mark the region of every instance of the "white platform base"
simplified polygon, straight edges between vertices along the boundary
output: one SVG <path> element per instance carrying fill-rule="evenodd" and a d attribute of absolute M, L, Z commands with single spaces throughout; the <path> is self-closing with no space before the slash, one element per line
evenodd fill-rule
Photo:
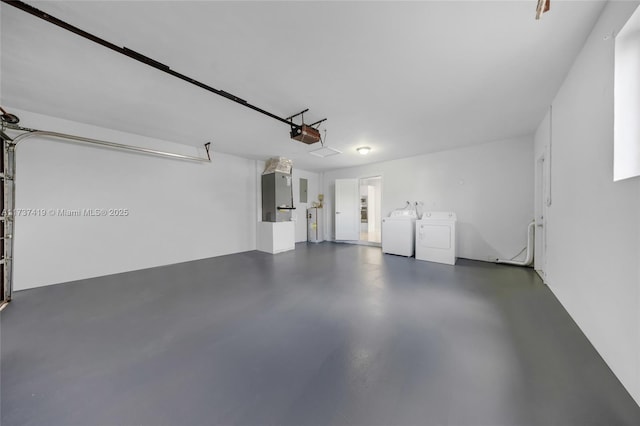
<path fill-rule="evenodd" d="M 273 254 L 289 251 L 295 249 L 295 222 L 291 221 L 286 222 L 258 222 L 257 231 L 257 250 Z"/>

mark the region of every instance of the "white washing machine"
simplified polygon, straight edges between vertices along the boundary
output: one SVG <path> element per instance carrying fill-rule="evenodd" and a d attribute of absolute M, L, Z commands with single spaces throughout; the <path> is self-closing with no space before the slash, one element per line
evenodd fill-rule
<path fill-rule="evenodd" d="M 421 260 L 455 265 L 457 255 L 456 248 L 456 226 L 457 218 L 455 213 L 451 212 L 425 212 L 420 220 L 416 222 L 416 259 Z"/>
<path fill-rule="evenodd" d="M 415 226 L 417 217 L 415 210 L 397 210 L 392 212 L 390 216 L 382 220 L 382 249 L 383 253 L 393 254 L 410 257 L 414 255 L 415 247 Z"/>

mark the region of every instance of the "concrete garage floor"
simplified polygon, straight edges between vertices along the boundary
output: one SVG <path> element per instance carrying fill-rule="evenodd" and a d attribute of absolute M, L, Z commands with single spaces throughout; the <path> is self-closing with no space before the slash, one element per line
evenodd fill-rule
<path fill-rule="evenodd" d="M 326 243 L 318 245 L 299 244 L 294 252 L 273 256 L 256 251 L 18 292 L 10 306 L 1 315 L 2 425 L 149 425 L 494 425 L 640 425 L 640 410 L 552 294 L 530 269 L 462 260 L 454 267 L 381 254 L 380 248 Z"/>

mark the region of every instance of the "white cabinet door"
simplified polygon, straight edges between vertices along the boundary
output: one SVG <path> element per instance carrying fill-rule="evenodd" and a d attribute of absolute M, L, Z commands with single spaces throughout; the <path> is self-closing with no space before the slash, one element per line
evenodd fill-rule
<path fill-rule="evenodd" d="M 355 241 L 359 240 L 360 223 L 360 206 L 359 183 L 359 179 L 337 179 L 335 182 L 335 220 L 336 240 L 349 241 Z"/>

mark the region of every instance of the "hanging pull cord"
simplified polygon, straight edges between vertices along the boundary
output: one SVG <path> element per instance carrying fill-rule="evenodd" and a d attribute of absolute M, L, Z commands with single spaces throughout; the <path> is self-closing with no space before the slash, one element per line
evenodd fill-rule
<path fill-rule="evenodd" d="M 322 137 L 320 138 L 321 146 L 324 147 L 324 143 L 326 139 L 327 131 L 328 130 L 324 129 L 324 140 Z"/>

